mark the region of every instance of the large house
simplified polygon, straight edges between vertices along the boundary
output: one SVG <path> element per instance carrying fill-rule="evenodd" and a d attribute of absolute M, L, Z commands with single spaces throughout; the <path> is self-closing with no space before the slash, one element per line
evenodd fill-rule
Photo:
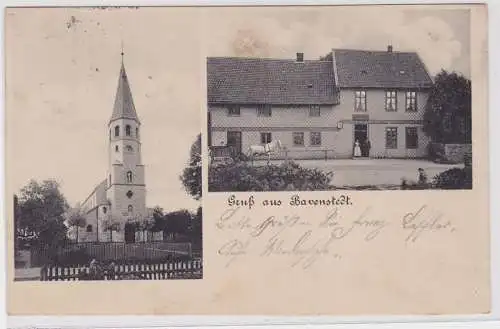
<path fill-rule="evenodd" d="M 140 235 L 136 230 L 137 223 L 144 220 L 150 215 L 150 211 L 146 207 L 146 192 L 144 166 L 141 159 L 140 121 L 136 112 L 128 79 L 122 59 L 113 111 L 108 124 L 108 167 L 106 178 L 100 182 L 83 202 L 81 206 L 86 215 L 86 226 L 78 229 L 78 241 L 116 241 L 135 242 Z"/>
<path fill-rule="evenodd" d="M 303 53 L 298 53 L 296 59 L 275 59 L 220 57 L 207 58 L 209 146 L 231 146 L 239 152 L 246 153 L 250 145 L 261 145 L 278 138 L 286 150 L 276 156 L 294 158 L 351 158 L 356 140 L 361 146 L 363 157 L 389 158 L 417 158 L 426 156 L 428 139 L 422 130 L 424 107 L 433 82 L 418 54 L 413 52 L 396 52 L 389 46 L 385 51 L 335 49 L 319 60 L 304 60 Z"/>

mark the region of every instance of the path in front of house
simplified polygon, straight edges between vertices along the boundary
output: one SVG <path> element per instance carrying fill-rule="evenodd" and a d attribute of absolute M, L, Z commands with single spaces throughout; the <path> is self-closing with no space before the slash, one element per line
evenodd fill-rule
<path fill-rule="evenodd" d="M 332 180 L 332 185 L 337 187 L 348 186 L 385 185 L 399 185 L 403 177 L 416 181 L 418 174 L 418 168 L 423 168 L 426 172 L 430 181 L 435 175 L 452 168 L 463 168 L 463 164 L 452 165 L 446 164 L 439 164 L 425 160 L 401 159 L 339 159 L 335 160 L 295 160 L 293 161 L 306 168 L 316 168 L 325 171 L 331 171 L 335 174 Z M 254 166 L 261 165 L 267 165 L 265 160 L 254 161 Z M 272 160 L 271 163 L 278 165 L 284 162 L 282 160 Z"/>

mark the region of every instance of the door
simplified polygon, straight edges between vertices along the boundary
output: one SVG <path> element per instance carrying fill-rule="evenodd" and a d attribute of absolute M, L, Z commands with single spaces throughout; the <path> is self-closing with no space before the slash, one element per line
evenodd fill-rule
<path fill-rule="evenodd" d="M 354 142 L 357 140 L 359 143 L 361 151 L 361 155 L 364 157 L 368 157 L 369 155 L 369 151 L 370 147 L 368 143 L 368 125 L 366 124 L 355 124 L 354 127 Z"/>
<path fill-rule="evenodd" d="M 124 236 L 126 244 L 127 243 L 135 243 L 135 225 L 133 224 L 126 224 L 125 227 Z"/>
<path fill-rule="evenodd" d="M 242 133 L 239 131 L 228 131 L 227 134 L 227 146 L 231 146 L 235 150 L 235 154 L 238 155 L 241 153 L 242 147 Z"/>

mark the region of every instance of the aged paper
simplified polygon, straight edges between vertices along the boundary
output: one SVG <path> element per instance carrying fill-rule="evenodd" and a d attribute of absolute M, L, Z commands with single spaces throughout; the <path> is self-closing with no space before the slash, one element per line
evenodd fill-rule
<path fill-rule="evenodd" d="M 151 249 L 189 257 L 160 262 L 133 260 L 139 267 L 126 270 L 120 259 L 96 259 L 109 269 L 92 277 L 95 263 L 70 268 L 89 272 L 67 272 L 60 257 L 49 265 L 65 273 L 47 272 L 34 280 L 16 280 L 14 220 L 8 220 L 8 303 L 10 315 L 199 314 L 238 315 L 440 315 L 489 313 L 491 308 L 489 239 L 487 10 L 483 5 L 413 6 L 195 7 L 6 9 L 6 168 L 8 204 L 31 179 L 56 178 L 70 205 L 83 200 L 102 177 L 107 190 L 117 190 L 89 209 L 119 205 L 124 218 L 102 231 L 87 219 L 71 238 L 82 245 L 111 245 L 131 251 L 127 245 L 135 245 L 145 258 Z M 441 69 L 472 80 L 472 117 L 456 124 L 469 135 L 472 157 L 458 161 L 429 161 L 422 111 Z M 188 209 L 194 222 L 203 206 L 202 247 L 198 253 L 194 240 L 180 240 L 185 233 L 171 229 L 176 210 Z M 179 177 L 198 151 L 190 146 L 201 131 L 202 196 L 185 192 Z M 432 177 L 454 168 L 459 172 L 471 169 L 471 184 L 447 189 Z M 166 227 L 159 242 L 146 222 L 147 209 L 162 206 Z M 333 171 L 331 181 L 315 181 L 308 170 Z M 252 183 L 260 171 L 284 170 L 265 182 Z M 132 235 L 128 227 L 145 201 L 144 215 Z M 107 178 L 107 168 L 132 167 L 117 174 L 123 182 Z M 116 155 L 122 151 L 143 153 L 137 158 Z M 177 262 L 187 265 L 170 270 L 160 266 Z M 308 111 L 307 123 L 295 113 Z M 122 94 L 118 114 L 115 118 L 117 96 Z M 50 152 L 67 152 L 68 157 L 52 156 Z M 370 61 L 373 65 L 354 64 L 358 59 Z M 129 85 L 134 101 L 122 90 Z M 285 167 L 292 161 L 303 169 Z M 124 120 L 116 132 L 114 120 Z M 144 178 L 134 168 L 144 166 Z M 284 177 L 301 176 L 288 183 Z M 140 122 L 141 133 L 132 129 Z M 7 219 L 15 218 L 11 207 Z M 123 191 L 114 186 L 130 186 Z"/>

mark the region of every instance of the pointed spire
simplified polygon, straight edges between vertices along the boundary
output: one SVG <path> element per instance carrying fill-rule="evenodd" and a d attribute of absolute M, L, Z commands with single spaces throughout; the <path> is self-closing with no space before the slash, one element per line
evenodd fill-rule
<path fill-rule="evenodd" d="M 139 121 L 135 108 L 130 87 L 123 60 L 123 48 L 122 51 L 122 60 L 120 72 L 114 106 L 113 111 L 110 122 L 120 118 L 124 118 L 136 120 L 138 123 Z"/>

